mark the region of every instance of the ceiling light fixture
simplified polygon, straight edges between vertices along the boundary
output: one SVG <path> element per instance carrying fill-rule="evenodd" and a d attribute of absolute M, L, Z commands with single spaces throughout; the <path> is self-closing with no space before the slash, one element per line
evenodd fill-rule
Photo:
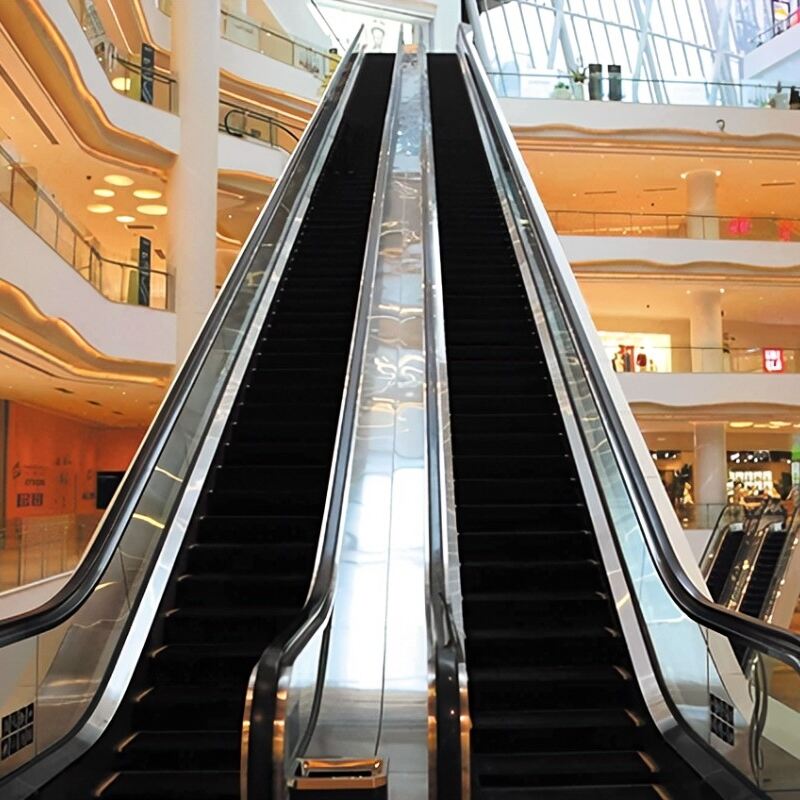
<path fill-rule="evenodd" d="M 104 181 L 109 184 L 114 186 L 123 187 L 130 186 L 135 182 L 128 176 L 113 174 L 104 176 Z"/>
<path fill-rule="evenodd" d="M 746 428 L 753 427 L 754 423 L 746 421 L 738 421 L 734 422 L 730 422 L 729 424 L 731 428 Z"/>
<path fill-rule="evenodd" d="M 130 223 L 135 221 L 135 217 L 130 215 L 120 215 L 116 217 L 116 221 L 120 222 L 125 224 Z"/>
<path fill-rule="evenodd" d="M 96 196 L 106 198 L 110 198 L 115 196 L 114 190 L 102 188 L 98 188 L 93 190 L 93 194 Z"/>
<path fill-rule="evenodd" d="M 114 89 L 120 92 L 129 92 L 131 88 L 132 82 L 130 77 L 122 76 L 116 76 L 111 82 Z"/>
<path fill-rule="evenodd" d="M 114 208 L 108 204 L 99 203 L 95 204 L 91 204 L 87 205 L 87 209 L 90 213 L 97 214 L 105 214 L 113 212 Z"/>
<path fill-rule="evenodd" d="M 154 200 L 158 199 L 162 197 L 162 192 L 158 190 L 150 189 L 138 189 L 133 191 L 133 195 L 137 198 L 145 200 Z"/>
<path fill-rule="evenodd" d="M 137 206 L 137 211 L 142 214 L 149 216 L 165 216 L 168 212 L 167 206 L 159 204 L 145 204 Z"/>

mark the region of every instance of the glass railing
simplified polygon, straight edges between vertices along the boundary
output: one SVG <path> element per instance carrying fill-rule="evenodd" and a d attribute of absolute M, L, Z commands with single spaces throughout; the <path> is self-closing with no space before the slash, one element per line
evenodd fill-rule
<path fill-rule="evenodd" d="M 575 82 L 567 75 L 556 73 L 529 73 L 500 71 L 488 73 L 497 96 L 509 98 L 615 101 L 632 103 L 690 105 L 785 109 L 800 108 L 800 96 L 791 88 L 792 82 L 761 83 L 678 80 L 656 80 L 610 77 L 606 74 L 597 82 L 590 78 L 582 82 Z"/>
<path fill-rule="evenodd" d="M 109 300 L 160 309 L 170 308 L 170 277 L 167 272 L 154 269 L 142 270 L 138 265 L 108 258 L 99 253 L 92 241 L 92 237 L 68 219 L 64 211 L 57 206 L 47 192 L 0 146 L 0 201 L 33 231 L 65 261 Z"/>
<path fill-rule="evenodd" d="M 648 237 L 689 239 L 800 242 L 800 218 L 706 215 L 683 213 L 664 213 L 617 211 L 598 211 L 557 209 L 549 211 L 550 219 L 560 235 L 586 236 Z"/>
<path fill-rule="evenodd" d="M 325 53 L 312 45 L 288 36 L 283 32 L 271 29 L 251 18 L 223 10 L 221 14 L 221 36 L 227 40 L 281 62 L 308 72 L 323 80 L 329 78 L 340 61 L 340 56 L 333 52 Z M 172 16 L 172 0 L 157 0 L 159 10 L 167 16 Z"/>
<path fill-rule="evenodd" d="M 168 71 L 158 67 L 144 68 L 134 60 L 132 56 L 125 58 L 119 56 L 112 41 L 107 35 L 94 4 L 91 0 L 68 0 L 93 50 L 98 61 L 108 76 L 113 88 L 125 96 L 173 113 L 177 113 L 177 82 Z"/>
<path fill-rule="evenodd" d="M 620 373 L 737 373 L 794 374 L 800 371 L 800 350 L 788 348 L 760 347 L 744 348 L 720 348 L 633 346 L 622 345 L 620 351 L 609 355 L 614 371 Z"/>
<path fill-rule="evenodd" d="M 727 504 L 697 504 L 690 502 L 677 502 L 674 506 L 676 514 L 682 526 L 688 529 L 712 529 Z"/>
<path fill-rule="evenodd" d="M 708 771 L 737 773 L 770 797 L 783 797 L 782 792 L 800 790 L 800 641 L 796 635 L 716 607 L 698 587 L 691 573 L 673 548 L 671 522 L 661 516 L 663 504 L 647 485 L 655 479 L 648 465 L 641 463 L 627 433 L 634 420 L 625 420 L 608 382 L 611 378 L 600 363 L 580 311 L 575 306 L 571 272 L 530 181 L 529 174 L 483 72 L 478 56 L 462 29 L 459 47 L 468 54 L 465 72 L 474 76 L 483 107 L 485 133 L 496 178 L 502 185 L 539 304 L 582 447 L 579 458 L 585 458 L 602 500 L 597 512 L 611 528 L 613 551 L 619 556 L 626 585 L 618 600 L 623 616 L 632 605 L 632 623 L 640 630 L 655 680 L 648 681 L 647 698 L 676 748 L 715 754 Z"/>
<path fill-rule="evenodd" d="M 72 570 L 80 560 L 100 519 L 101 512 L 9 519 L 0 530 L 0 592 L 18 588 Z"/>
<path fill-rule="evenodd" d="M 245 138 L 251 141 L 277 148 L 290 153 L 297 143 L 302 132 L 302 128 L 294 121 L 283 120 L 278 116 L 273 116 L 242 106 L 234 104 L 224 100 L 220 100 L 219 107 L 219 130 L 233 136 Z"/>
<path fill-rule="evenodd" d="M 750 40 L 750 44 L 755 48 L 762 45 L 800 23 L 800 9 L 796 8 L 784 19 L 775 21 L 769 26 L 760 32 Z"/>

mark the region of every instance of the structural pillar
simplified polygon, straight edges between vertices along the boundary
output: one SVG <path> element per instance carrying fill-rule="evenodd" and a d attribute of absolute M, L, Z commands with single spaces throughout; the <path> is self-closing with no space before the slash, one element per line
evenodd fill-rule
<path fill-rule="evenodd" d="M 713 520 L 718 512 L 727 503 L 727 472 L 726 427 L 724 422 L 695 422 L 694 427 L 694 450 L 695 454 L 693 471 L 694 499 L 697 506 L 711 506 L 708 516 L 713 526 Z"/>
<path fill-rule="evenodd" d="M 687 238 L 704 239 L 719 239 L 719 222 L 717 218 L 717 180 L 718 176 L 715 170 L 706 169 L 692 171 L 685 174 L 687 184 Z"/>
<path fill-rule="evenodd" d="M 170 172 L 168 185 L 169 225 L 168 260 L 172 274 L 172 288 L 177 326 L 177 357 L 179 365 L 187 354 L 214 300 L 216 252 L 220 25 L 220 0 L 173 0 L 171 26 L 171 67 L 177 78 L 180 121 L 180 151 Z"/>
<path fill-rule="evenodd" d="M 692 349 L 692 372 L 722 372 L 724 364 L 723 359 L 723 332 L 722 295 L 719 290 L 710 289 L 692 290 L 690 318 L 690 345 Z"/>

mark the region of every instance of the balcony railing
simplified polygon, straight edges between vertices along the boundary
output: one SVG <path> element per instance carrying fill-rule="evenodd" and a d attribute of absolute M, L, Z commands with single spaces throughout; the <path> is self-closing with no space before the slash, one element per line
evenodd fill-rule
<path fill-rule="evenodd" d="M 140 269 L 139 265 L 108 258 L 100 254 L 90 234 L 82 231 L 48 195 L 45 191 L 4 149 L 0 147 L 0 201 L 59 255 L 65 261 L 109 300 L 137 305 L 146 304 L 152 308 L 167 309 L 170 303 L 170 278 L 166 271 Z M 141 303 L 140 282 L 149 277 L 149 292 L 141 292 L 142 296 L 149 295 L 147 303 Z"/>
<path fill-rule="evenodd" d="M 782 33 L 786 32 L 790 28 L 800 24 L 800 8 L 795 7 L 784 20 L 777 20 L 760 32 L 750 40 L 750 44 L 755 48 L 764 44 Z"/>
<path fill-rule="evenodd" d="M 142 66 L 134 61 L 132 57 L 126 58 L 119 56 L 113 43 L 107 34 L 94 5 L 90 0 L 68 0 L 93 50 L 98 61 L 107 74 L 114 89 L 127 97 L 145 102 L 158 108 L 173 113 L 177 113 L 177 82 L 168 70 L 155 66 L 147 68 L 145 76 Z M 149 79 L 152 92 L 142 92 L 143 78 Z"/>
<path fill-rule="evenodd" d="M 227 40 L 291 66 L 301 69 L 314 75 L 323 80 L 334 71 L 340 59 L 339 55 L 334 53 L 326 53 L 305 42 L 289 37 L 284 33 L 267 27 L 252 18 L 222 10 L 221 15 L 221 36 Z M 172 0 L 158 0 L 158 7 L 166 16 L 171 16 L 172 8 Z"/>
<path fill-rule="evenodd" d="M 800 372 L 800 349 L 774 347 L 728 348 L 706 348 L 671 346 L 667 347 L 626 345 L 621 342 L 619 350 L 611 353 L 607 346 L 614 371 L 622 373 L 733 373 L 795 374 Z"/>
<path fill-rule="evenodd" d="M 511 98 L 616 101 L 631 103 L 691 105 L 781 109 L 800 108 L 800 96 L 790 81 L 778 81 L 774 83 L 664 80 L 636 79 L 628 77 L 610 77 L 605 73 L 599 82 L 593 84 L 590 78 L 580 83 L 573 81 L 570 76 L 558 73 L 526 73 L 490 70 L 489 75 L 497 96 Z"/>
<path fill-rule="evenodd" d="M 303 131 L 295 122 L 284 121 L 277 116 L 268 115 L 250 108 L 234 104 L 224 100 L 220 100 L 219 107 L 219 129 L 227 134 L 244 138 L 289 152 L 293 150 Z"/>
<path fill-rule="evenodd" d="M 551 221 L 560 235 L 574 235 L 680 238 L 721 240 L 740 240 L 800 242 L 800 219 L 778 217 L 724 216 L 643 212 L 562 210 L 550 210 Z"/>

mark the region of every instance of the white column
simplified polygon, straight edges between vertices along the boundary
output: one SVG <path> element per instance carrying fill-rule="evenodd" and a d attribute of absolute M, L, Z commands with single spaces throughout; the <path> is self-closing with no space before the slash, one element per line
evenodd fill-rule
<path fill-rule="evenodd" d="M 688 238 L 704 239 L 719 239 L 719 224 L 717 219 L 707 217 L 717 217 L 717 174 L 715 170 L 703 170 L 689 171 L 685 176 L 687 183 L 687 232 Z"/>
<path fill-rule="evenodd" d="M 171 28 L 171 67 L 177 78 L 180 119 L 180 151 L 170 173 L 168 186 L 169 222 L 168 261 L 172 269 L 174 305 L 177 319 L 177 356 L 179 364 L 188 352 L 214 299 L 216 251 L 219 71 L 220 31 L 219 24 L 220 0 L 173 0 Z"/>
<path fill-rule="evenodd" d="M 703 505 L 723 506 L 727 501 L 727 473 L 726 428 L 724 422 L 695 422 L 694 427 L 694 442 L 695 454 L 693 471 L 694 499 L 696 504 Z M 713 509 L 709 516 L 714 517 Z"/>
<path fill-rule="evenodd" d="M 710 289 L 692 290 L 690 317 L 690 345 L 692 349 L 692 372 L 723 372 L 723 334 L 722 295 L 718 290 Z"/>

